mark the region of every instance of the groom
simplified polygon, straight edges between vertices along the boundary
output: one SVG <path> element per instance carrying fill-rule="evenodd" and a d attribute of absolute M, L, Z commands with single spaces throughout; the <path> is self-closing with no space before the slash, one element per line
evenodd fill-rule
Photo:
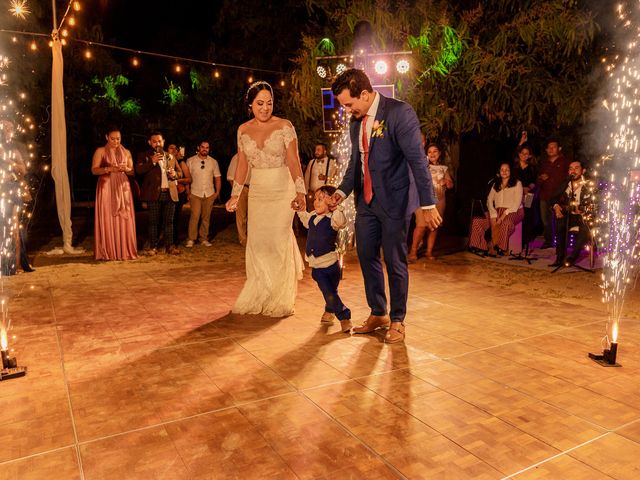
<path fill-rule="evenodd" d="M 362 70 L 349 69 L 338 76 L 332 84 L 333 94 L 351 117 L 350 131 L 352 148 L 351 158 L 341 184 L 333 199 L 339 203 L 353 191 L 355 196 L 356 210 L 355 226 L 357 251 L 364 279 L 367 301 L 372 313 L 361 326 L 353 329 L 353 333 L 370 333 L 380 327 L 390 327 L 385 338 L 386 343 L 404 342 L 405 332 L 404 322 L 408 292 L 407 231 L 412 212 L 420 205 L 427 225 L 432 230 L 443 221 L 435 207 L 436 201 L 421 139 L 419 121 L 412 107 L 401 101 L 385 97 L 373 90 L 369 79 Z M 390 316 L 387 315 L 387 301 L 380 252 L 381 247 L 387 269 L 390 294 Z"/>

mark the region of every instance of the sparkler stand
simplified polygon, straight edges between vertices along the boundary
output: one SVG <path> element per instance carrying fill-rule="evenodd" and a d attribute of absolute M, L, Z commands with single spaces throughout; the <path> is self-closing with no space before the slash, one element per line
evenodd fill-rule
<path fill-rule="evenodd" d="M 617 351 L 618 344 L 612 341 L 609 349 L 604 349 L 602 354 L 589 353 L 588 357 L 600 365 L 604 367 L 621 367 L 621 364 L 616 363 Z"/>
<path fill-rule="evenodd" d="M 17 362 L 15 357 L 9 356 L 9 352 L 5 350 L 1 350 L 2 364 L 2 370 L 0 370 L 0 381 L 21 377 L 26 375 L 27 371 L 27 367 L 21 367 L 17 366 Z"/>

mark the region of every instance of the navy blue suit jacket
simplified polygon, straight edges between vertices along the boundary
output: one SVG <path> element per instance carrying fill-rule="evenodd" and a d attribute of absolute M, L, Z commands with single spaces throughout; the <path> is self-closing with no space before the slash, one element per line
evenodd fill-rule
<path fill-rule="evenodd" d="M 389 217 L 399 219 L 411 214 L 419 206 L 436 205 L 436 200 L 433 189 L 431 176 L 427 166 L 426 156 L 421 144 L 420 127 L 416 113 L 411 106 L 404 102 L 383 96 L 378 93 L 380 100 L 375 120 L 380 124 L 384 121 L 380 136 L 376 136 L 372 133 L 369 146 L 369 170 L 371 175 L 374 194 L 374 202 L 378 202 Z M 356 197 L 356 205 L 363 188 L 362 162 L 359 147 L 361 120 L 351 122 L 350 129 L 352 152 L 350 161 L 339 189 L 347 196 L 353 191 Z"/>

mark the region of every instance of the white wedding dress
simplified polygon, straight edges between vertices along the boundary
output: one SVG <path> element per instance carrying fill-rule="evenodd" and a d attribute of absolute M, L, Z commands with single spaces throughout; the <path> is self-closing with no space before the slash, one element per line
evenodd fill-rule
<path fill-rule="evenodd" d="M 303 263 L 292 228 L 294 212 L 291 207 L 291 201 L 296 197 L 296 189 L 286 162 L 286 150 L 290 143 L 297 139 L 293 126 L 288 125 L 272 132 L 261 147 L 247 134 L 240 134 L 238 140 L 238 148 L 244 152 L 251 170 L 251 180 L 248 198 L 248 235 L 246 247 L 246 282 L 232 310 L 233 313 L 246 314 L 260 314 L 276 317 L 281 317 L 293 314 L 298 282 L 302 277 Z"/>

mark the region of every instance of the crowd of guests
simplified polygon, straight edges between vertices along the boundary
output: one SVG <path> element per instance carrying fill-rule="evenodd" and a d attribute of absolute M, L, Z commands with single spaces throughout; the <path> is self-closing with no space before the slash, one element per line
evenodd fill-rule
<path fill-rule="evenodd" d="M 594 192 L 594 183 L 585 177 L 586 167 L 581 160 L 569 160 L 562 152 L 562 147 L 558 139 L 552 137 L 546 142 L 544 159 L 538 166 L 533 156 L 533 149 L 527 141 L 527 133 L 523 132 L 514 163 L 503 163 L 491 186 L 486 202 L 486 215 L 472 217 L 469 246 L 472 252 L 490 256 L 500 256 L 509 253 L 508 242 L 517 225 L 522 224 L 522 249 L 526 248 L 540 230 L 544 239 L 540 249 L 556 249 L 556 259 L 549 266 L 554 267 L 574 265 L 582 250 L 592 239 L 591 229 L 595 205 Z M 571 254 L 568 253 L 569 244 L 568 240 L 569 232 L 575 233 Z"/>
<path fill-rule="evenodd" d="M 190 249 L 197 242 L 206 247 L 212 246 L 208 238 L 212 208 L 221 191 L 221 174 L 218 162 L 209 155 L 209 144 L 205 140 L 197 146 L 195 155 L 185 159 L 184 150 L 171 143 L 164 151 L 165 140 L 160 132 L 153 132 L 148 139 L 149 150 L 139 155 L 134 166 L 131 153 L 120 144 L 120 131 L 111 127 L 106 135 L 106 145 L 97 149 L 93 157 L 92 172 L 99 177 L 96 193 L 95 236 L 95 258 L 103 260 L 126 260 L 138 257 L 133 199 L 137 194 L 149 212 L 148 223 L 149 246 L 146 255 L 157 255 L 160 239 L 167 253 L 179 254 L 179 234 L 185 227 L 180 223 L 183 206 L 189 202 L 190 212 L 185 246 Z M 538 166 L 524 132 L 512 163 L 502 163 L 486 200 L 486 217 L 475 217 L 470 227 L 470 250 L 498 257 L 509 252 L 508 242 L 517 225 L 521 222 L 523 239 L 527 243 L 542 229 L 544 237 L 543 249 L 557 245 L 560 252 L 566 249 L 565 222 L 557 222 L 566 207 L 556 208 L 564 198 L 559 195 L 566 186 L 567 172 L 570 164 L 562 153 L 562 148 L 557 140 L 551 138 L 546 145 L 546 158 Z M 326 144 L 318 142 L 315 147 L 313 156 L 304 170 L 307 212 L 313 210 L 315 192 L 327 185 L 335 185 L 339 169 L 337 161 L 329 156 Z M 446 191 L 453 188 L 454 183 L 440 146 L 434 142 L 427 145 L 423 134 L 423 140 L 439 212 L 442 217 L 446 206 Z M 421 223 L 422 215 L 414 215 L 415 227 L 409 241 L 408 263 L 416 262 L 421 249 L 427 259 L 431 260 L 439 229 L 429 230 Z M 250 176 L 249 171 L 235 212 L 239 242 L 246 246 L 248 209 L 247 204 Z M 226 178 L 232 185 L 237 165 L 237 153 L 229 165 Z M 132 191 L 131 186 L 137 187 L 138 183 L 130 182 L 127 177 L 137 174 L 141 181 L 139 192 Z M 576 245 L 584 246 L 586 234 L 581 230 Z M 564 253 L 558 253 L 555 265 L 564 262 Z M 571 228 L 577 229 L 573 218 Z M 575 254 L 568 261 L 575 262 Z"/>
<path fill-rule="evenodd" d="M 190 208 L 185 247 L 190 249 L 197 243 L 210 248 L 209 231 L 213 204 L 219 198 L 222 187 L 220 165 L 210 154 L 209 142 L 203 141 L 197 145 L 195 155 L 185 158 L 184 148 L 170 143 L 165 151 L 165 140 L 161 132 L 153 132 L 148 139 L 148 150 L 139 154 L 134 164 L 131 152 L 121 145 L 121 133 L 115 126 L 106 132 L 106 144 L 95 151 L 91 172 L 99 177 L 96 190 L 95 215 L 95 258 L 101 260 L 130 260 L 138 257 L 134 201 L 136 195 L 148 213 L 148 247 L 145 255 L 156 255 L 162 247 L 169 254 L 180 254 L 179 237 L 185 227 L 181 222 L 183 206 L 188 203 Z M 520 223 L 522 230 L 522 245 L 528 244 L 540 231 L 544 239 L 541 249 L 557 247 L 556 261 L 551 266 L 575 262 L 579 251 L 590 238 L 588 225 L 575 215 L 576 209 L 569 208 L 569 203 L 578 204 L 584 209 L 591 198 L 575 181 L 586 182 L 582 162 L 570 162 L 563 154 L 558 139 L 549 139 L 545 147 L 546 156 L 542 162 L 537 163 L 524 131 L 512 162 L 502 162 L 486 199 L 486 215 L 473 217 L 469 233 L 469 249 L 475 253 L 492 256 L 509 254 L 509 240 Z M 313 156 L 304 170 L 307 212 L 313 211 L 317 192 L 326 186 L 336 185 L 339 169 L 336 159 L 329 156 L 327 146 L 319 141 L 315 146 Z M 422 139 L 437 201 L 436 207 L 443 219 L 446 206 L 446 192 L 455 185 L 440 144 L 426 142 L 423 134 Z M 439 228 L 428 230 L 422 221 L 423 216 L 415 212 L 413 232 L 408 239 L 408 263 L 416 262 L 420 253 L 432 261 Z M 247 241 L 248 195 L 252 175 L 249 169 L 236 206 L 236 223 L 240 245 L 245 246 Z M 237 153 L 232 159 L 226 173 L 227 179 L 233 187 L 238 158 Z M 567 257 L 567 229 L 576 231 L 573 253 Z"/>

